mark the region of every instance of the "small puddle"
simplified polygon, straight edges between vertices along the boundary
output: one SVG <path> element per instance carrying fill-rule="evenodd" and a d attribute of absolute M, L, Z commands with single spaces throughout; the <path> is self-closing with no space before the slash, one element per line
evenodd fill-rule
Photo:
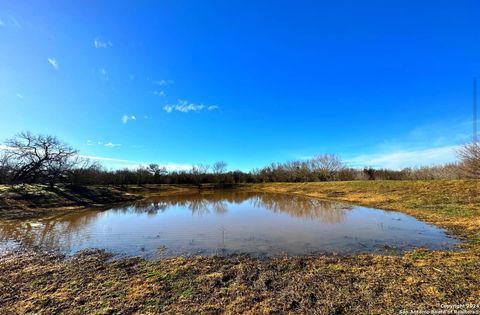
<path fill-rule="evenodd" d="M 105 211 L 87 210 L 66 214 L 58 217 L 38 220 L 0 222 L 0 252 L 17 247 L 32 247 L 59 251 L 69 254 L 88 248 L 96 248 L 130 256 L 141 256 L 152 259 L 160 257 L 182 255 L 245 254 L 262 257 L 285 255 L 304 255 L 324 253 L 352 254 L 370 252 L 399 253 L 418 247 L 433 249 L 452 249 L 459 241 L 445 234 L 445 230 L 418 220 L 411 216 L 397 212 L 363 207 L 305 197 L 263 193 L 248 193 L 232 191 L 214 191 L 203 193 L 162 197 L 152 197 L 123 206 L 109 209 Z"/>

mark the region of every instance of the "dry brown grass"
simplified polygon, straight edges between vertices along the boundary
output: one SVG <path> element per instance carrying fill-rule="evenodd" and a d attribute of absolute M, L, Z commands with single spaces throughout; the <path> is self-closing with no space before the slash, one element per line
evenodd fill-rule
<path fill-rule="evenodd" d="M 14 254 L 0 259 L 0 314 L 55 314 L 60 312 L 67 314 L 150 314 L 165 313 L 196 314 L 209 313 L 260 314 L 297 313 L 342 314 L 379 314 L 396 313 L 403 309 L 439 309 L 441 304 L 479 303 L 480 295 L 479 259 L 478 255 L 443 252 L 430 252 L 417 250 L 401 257 L 365 255 L 350 257 L 296 257 L 261 260 L 245 257 L 222 258 L 218 257 L 174 258 L 153 262 L 137 259 L 109 261 L 109 255 L 101 252 L 82 253 L 69 260 L 55 255 L 25 254 Z"/>

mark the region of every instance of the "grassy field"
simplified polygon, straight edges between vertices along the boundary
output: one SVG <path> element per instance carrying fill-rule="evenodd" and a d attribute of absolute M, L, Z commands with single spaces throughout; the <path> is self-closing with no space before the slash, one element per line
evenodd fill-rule
<path fill-rule="evenodd" d="M 51 313 L 81 314 L 230 313 L 270 314 L 285 313 L 349 314 L 396 314 L 405 310 L 441 310 L 441 304 L 480 304 L 480 298 L 480 193 L 478 181 L 377 181 L 372 182 L 333 182 L 325 183 L 244 185 L 242 190 L 297 194 L 344 201 L 381 208 L 398 210 L 447 228 L 452 233 L 465 239 L 465 245 L 459 251 L 438 251 L 416 250 L 400 256 L 363 255 L 349 256 L 286 257 L 261 260 L 243 256 L 221 257 L 170 258 L 154 262 L 135 258 L 112 260 L 107 252 L 83 252 L 70 259 L 57 254 L 11 253 L 0 258 L 0 314 Z"/>

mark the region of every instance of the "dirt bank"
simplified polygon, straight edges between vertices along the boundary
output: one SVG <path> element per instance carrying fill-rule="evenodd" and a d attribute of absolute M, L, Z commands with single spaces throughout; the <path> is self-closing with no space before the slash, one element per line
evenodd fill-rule
<path fill-rule="evenodd" d="M 73 211 L 81 209 L 98 207 L 99 208 L 116 204 L 137 200 L 142 198 L 147 194 L 166 194 L 179 193 L 197 189 L 196 187 L 190 186 L 158 185 L 154 185 L 104 186 L 82 186 L 56 185 L 52 187 L 45 185 L 20 185 L 10 186 L 4 185 L 0 187 L 0 219 L 19 219 L 32 218 L 44 216 L 67 211 Z"/>

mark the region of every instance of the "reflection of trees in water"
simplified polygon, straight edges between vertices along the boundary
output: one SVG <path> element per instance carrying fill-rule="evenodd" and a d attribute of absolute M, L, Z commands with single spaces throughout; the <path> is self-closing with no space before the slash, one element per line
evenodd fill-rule
<path fill-rule="evenodd" d="M 273 211 L 274 212 L 284 212 L 296 217 L 314 220 L 318 220 L 325 223 L 340 223 L 344 221 L 347 211 L 351 209 L 351 207 L 344 204 L 312 198 L 308 198 L 299 196 L 284 195 L 280 194 L 276 195 L 272 194 L 260 194 L 253 197 L 253 202 L 256 207 L 263 207 Z"/>
<path fill-rule="evenodd" d="M 155 215 L 161 212 L 165 212 L 170 205 L 169 203 L 162 200 L 157 200 L 150 199 L 144 200 L 137 201 L 128 206 L 119 208 L 111 209 L 110 211 L 118 212 L 123 213 L 136 213 L 141 214 L 145 213 L 149 215 Z"/>
<path fill-rule="evenodd" d="M 34 222 L 17 221 L 0 224 L 0 241 L 15 240 L 28 247 L 70 248 L 73 240 L 78 238 L 81 230 L 91 222 L 92 222 L 102 213 L 97 211 L 81 211 L 54 218 L 45 219 Z"/>
<path fill-rule="evenodd" d="M 181 207 L 189 209 L 194 214 L 201 215 L 213 212 L 217 214 L 222 214 L 227 212 L 229 199 L 224 198 L 222 193 L 220 197 L 218 192 L 215 193 L 185 194 L 157 197 L 151 197 L 147 199 L 138 201 L 132 204 L 131 208 L 125 208 L 120 210 L 126 212 L 145 213 L 145 212 L 154 214 L 159 211 L 164 212 L 169 207 Z"/>
<path fill-rule="evenodd" d="M 194 214 L 201 215 L 213 212 L 219 214 L 227 213 L 228 208 L 228 203 L 233 203 L 238 204 L 251 199 L 254 206 L 271 210 L 274 212 L 284 212 L 296 217 L 304 218 L 314 220 L 319 220 L 326 223 L 339 223 L 343 221 L 345 214 L 348 209 L 344 204 L 305 197 L 278 194 L 237 192 L 233 191 L 219 191 L 205 192 L 193 194 L 182 194 L 158 197 L 154 197 L 134 203 L 132 207 L 124 210 L 125 211 L 132 210 L 136 212 L 142 212 L 155 213 L 155 209 L 163 211 L 172 206 L 188 208 Z"/>
<path fill-rule="evenodd" d="M 297 217 L 321 221 L 327 223 L 339 223 L 343 221 L 348 210 L 345 205 L 311 198 L 278 194 L 237 192 L 233 191 L 213 191 L 187 195 L 183 194 L 150 198 L 135 202 L 125 207 L 110 209 L 109 212 L 128 213 L 135 213 L 153 215 L 166 211 L 171 206 L 188 208 L 194 215 L 201 215 L 210 213 L 223 214 L 227 212 L 229 203 L 238 204 L 250 200 L 255 207 L 265 208 L 275 212 L 282 212 Z M 0 241 L 15 240 L 26 246 L 35 246 L 53 248 L 71 248 L 73 241 L 79 238 L 82 230 L 104 213 L 100 211 L 80 211 L 53 218 L 41 220 L 35 223 L 20 221 L 4 223 L 0 224 Z"/>

